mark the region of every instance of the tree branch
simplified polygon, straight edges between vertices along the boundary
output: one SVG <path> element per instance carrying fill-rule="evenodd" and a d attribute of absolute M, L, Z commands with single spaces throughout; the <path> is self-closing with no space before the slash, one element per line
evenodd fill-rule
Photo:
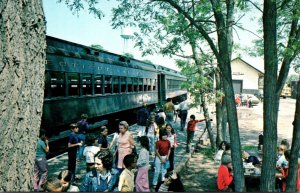
<path fill-rule="evenodd" d="M 157 1 L 169 3 L 172 7 L 178 11 L 178 13 L 184 15 L 185 18 L 194 26 L 195 26 L 200 33 L 203 37 L 208 43 L 213 52 L 218 59 L 219 57 L 219 53 L 216 46 L 215 45 L 213 41 L 209 36 L 208 34 L 201 25 L 198 25 L 192 17 L 180 7 L 177 3 L 172 0 L 150 0 L 153 2 Z"/>
<path fill-rule="evenodd" d="M 246 0 L 249 2 L 258 10 L 262 13 L 263 13 L 263 10 L 258 7 L 255 3 L 250 0 Z"/>

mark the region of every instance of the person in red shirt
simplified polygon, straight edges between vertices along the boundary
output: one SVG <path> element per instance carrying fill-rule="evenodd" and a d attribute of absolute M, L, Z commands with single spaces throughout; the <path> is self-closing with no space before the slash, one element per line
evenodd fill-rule
<path fill-rule="evenodd" d="M 233 172 L 232 163 L 230 155 L 224 155 L 222 158 L 220 168 L 219 166 L 217 181 L 218 191 L 222 191 L 229 192 L 233 191 L 233 186 L 234 188 L 233 181 Z"/>
<path fill-rule="evenodd" d="M 186 152 L 189 153 L 190 151 L 190 144 L 193 139 L 196 128 L 196 124 L 199 122 L 201 122 L 205 120 L 206 119 L 196 120 L 195 119 L 195 115 L 191 115 L 190 117 L 190 121 L 188 122 L 187 129 L 187 143 Z"/>
<path fill-rule="evenodd" d="M 165 168 L 165 164 L 168 160 L 169 162 L 169 157 L 171 149 L 171 144 L 169 140 L 168 139 L 168 135 L 166 129 L 161 129 L 159 133 L 159 141 L 156 142 L 156 156 L 154 161 L 155 167 L 155 169 L 153 179 L 153 186 L 156 187 L 158 181 L 159 173 L 161 173 L 161 179 L 164 180 L 164 177 L 167 171 L 167 168 Z"/>

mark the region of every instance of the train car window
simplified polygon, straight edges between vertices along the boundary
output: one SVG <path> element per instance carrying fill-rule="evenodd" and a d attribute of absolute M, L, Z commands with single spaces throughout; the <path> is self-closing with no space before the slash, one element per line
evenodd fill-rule
<path fill-rule="evenodd" d="M 126 77 L 120 77 L 121 93 L 122 92 L 123 93 L 127 92 L 126 87 Z"/>
<path fill-rule="evenodd" d="M 112 76 L 105 76 L 104 81 L 104 93 L 107 94 L 111 94 L 112 92 Z"/>
<path fill-rule="evenodd" d="M 143 85 L 144 89 L 143 89 L 145 92 L 148 91 L 148 80 L 150 79 L 145 78 L 143 82 Z"/>
<path fill-rule="evenodd" d="M 142 92 L 143 90 L 143 79 L 142 78 L 138 78 L 138 91 Z"/>
<path fill-rule="evenodd" d="M 152 87 L 153 85 L 153 91 L 156 91 L 157 85 L 157 79 L 155 79 L 154 78 L 153 83 Z"/>
<path fill-rule="evenodd" d="M 71 96 L 79 96 L 79 74 L 77 73 L 67 73 L 68 87 L 68 95 Z"/>
<path fill-rule="evenodd" d="M 81 84 L 82 86 L 82 95 L 92 95 L 92 75 L 90 74 L 82 74 L 82 80 L 81 78 L 82 84 Z"/>
<path fill-rule="evenodd" d="M 119 77 L 115 76 L 112 77 L 113 92 L 114 93 L 120 93 L 119 88 Z"/>
<path fill-rule="evenodd" d="M 147 89 L 148 91 L 152 91 L 152 79 L 148 79 Z"/>
<path fill-rule="evenodd" d="M 127 77 L 128 93 L 129 92 L 134 92 L 134 90 L 133 81 L 131 77 Z"/>
<path fill-rule="evenodd" d="M 133 92 L 137 92 L 138 90 L 138 78 L 132 78 Z"/>
<path fill-rule="evenodd" d="M 50 76 L 50 86 L 50 96 L 53 97 L 64 97 L 66 95 L 65 88 L 65 73 L 63 72 L 55 72 L 51 71 L 49 72 Z"/>
<path fill-rule="evenodd" d="M 103 83 L 102 79 L 102 75 L 95 75 L 94 81 L 95 89 L 95 94 L 102 94 L 102 87 L 103 87 L 102 83 Z"/>

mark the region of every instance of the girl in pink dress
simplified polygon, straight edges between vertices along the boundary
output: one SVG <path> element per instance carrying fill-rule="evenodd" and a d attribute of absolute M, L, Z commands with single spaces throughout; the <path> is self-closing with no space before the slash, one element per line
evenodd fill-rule
<path fill-rule="evenodd" d="M 134 149 L 134 140 L 132 134 L 128 131 L 128 123 L 125 121 L 121 121 L 119 124 L 120 136 L 119 134 L 118 145 L 118 161 L 117 168 L 121 170 L 123 167 L 124 169 L 123 160 L 126 155 L 133 153 L 132 152 L 133 147 Z"/>

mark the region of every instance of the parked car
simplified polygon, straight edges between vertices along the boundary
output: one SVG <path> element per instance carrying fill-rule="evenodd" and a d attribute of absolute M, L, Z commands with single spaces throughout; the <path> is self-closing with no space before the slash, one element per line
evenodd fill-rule
<path fill-rule="evenodd" d="M 248 105 L 247 101 L 249 100 L 251 105 L 251 106 L 256 105 L 258 105 L 260 101 L 255 95 L 251 94 L 240 94 L 242 95 L 241 99 L 242 103 L 242 105 Z"/>

